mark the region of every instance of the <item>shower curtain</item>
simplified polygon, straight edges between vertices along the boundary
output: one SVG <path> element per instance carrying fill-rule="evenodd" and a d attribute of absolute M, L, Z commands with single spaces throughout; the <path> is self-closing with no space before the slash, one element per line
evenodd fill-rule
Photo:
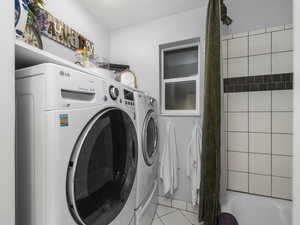
<path fill-rule="evenodd" d="M 204 99 L 203 126 L 203 131 L 201 161 L 201 177 L 199 207 L 199 221 L 205 222 L 205 225 L 216 225 L 220 209 L 219 197 L 220 187 L 220 158 L 221 136 L 221 68 L 220 49 L 221 45 L 220 40 L 220 14 L 221 10 L 220 5 L 220 0 L 209 0 L 207 15 L 206 40 L 205 55 L 205 66 Z"/>

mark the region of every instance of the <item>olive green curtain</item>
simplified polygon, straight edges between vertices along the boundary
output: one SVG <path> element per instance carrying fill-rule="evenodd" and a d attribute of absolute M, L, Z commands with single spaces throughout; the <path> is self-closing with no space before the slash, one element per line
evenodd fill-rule
<path fill-rule="evenodd" d="M 205 66 L 204 99 L 203 126 L 203 131 L 201 161 L 201 177 L 199 207 L 199 221 L 204 221 L 206 225 L 216 225 L 220 209 L 219 197 L 220 189 L 220 162 L 221 128 L 221 68 L 220 49 L 221 45 L 220 38 L 220 0 L 209 0 L 207 15 L 206 40 L 205 55 Z"/>

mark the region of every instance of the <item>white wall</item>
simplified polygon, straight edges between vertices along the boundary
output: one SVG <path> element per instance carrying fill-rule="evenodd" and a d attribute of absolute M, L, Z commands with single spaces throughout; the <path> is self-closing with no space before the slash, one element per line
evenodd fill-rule
<path fill-rule="evenodd" d="M 83 5 L 77 1 L 71 0 L 50 0 L 46 2 L 45 8 L 56 17 L 64 22 L 64 23 L 83 35 L 90 40 L 95 43 L 95 51 L 98 55 L 103 57 L 108 58 L 109 54 L 109 33 L 107 29 L 103 26 L 101 24 L 97 23 L 95 19 Z M 71 50 L 43 36 L 44 49 L 59 56 L 69 60 L 74 61 L 74 51 Z"/>
<path fill-rule="evenodd" d="M 228 12 L 229 16 L 233 19 L 233 23 L 228 27 L 223 26 L 223 31 L 226 33 L 235 33 L 246 32 L 249 30 L 253 30 L 266 27 L 271 27 L 280 25 L 285 24 L 292 24 L 293 16 L 293 0 L 226 0 L 226 4 L 228 8 Z"/>
<path fill-rule="evenodd" d="M 132 70 L 137 74 L 138 87 L 147 92 L 159 100 L 159 45 L 161 44 L 199 37 L 203 40 L 205 34 L 206 8 L 201 8 L 170 16 L 144 24 L 133 26 L 115 31 L 111 32 L 110 49 L 110 57 L 113 62 L 120 63 L 129 64 Z M 167 120 L 173 120 L 175 125 L 179 152 L 180 164 L 180 180 L 179 189 L 175 196 L 176 199 L 187 200 L 191 199 L 189 191 L 189 182 L 186 176 L 186 166 L 185 159 L 188 142 L 191 136 L 191 128 L 198 117 L 162 117 L 160 125 L 161 146 L 163 147 L 166 127 L 165 124 Z"/>
<path fill-rule="evenodd" d="M 300 72 L 300 63 L 299 65 L 300 57 L 300 17 L 299 13 L 300 7 L 300 1 L 296 0 L 294 2 L 294 46 L 295 50 L 294 61 L 294 91 L 294 137 L 295 135 L 294 142 L 294 170 L 293 168 L 294 175 L 293 198 L 294 202 L 293 209 L 293 225 L 298 225 L 300 220 L 300 162 L 300 153 L 298 150 L 300 146 L 300 88 L 300 80 L 299 76 Z"/>
<path fill-rule="evenodd" d="M 0 158 L 0 202 L 1 202 L 0 209 L 1 224 L 10 225 L 15 225 L 15 190 L 14 147 L 14 112 L 15 108 L 14 97 L 14 44 L 15 40 L 14 19 L 14 1 L 7 1 L 1 5 L 0 10 L 1 19 L 0 22 L 0 29 L 2 32 L 0 36 L 1 50 L 2 54 L 0 62 L 1 73 L 0 80 L 0 91 L 1 89 L 0 98 L 1 98 L 0 105 L 1 110 L 0 121 L 0 141 L 1 145 Z"/>

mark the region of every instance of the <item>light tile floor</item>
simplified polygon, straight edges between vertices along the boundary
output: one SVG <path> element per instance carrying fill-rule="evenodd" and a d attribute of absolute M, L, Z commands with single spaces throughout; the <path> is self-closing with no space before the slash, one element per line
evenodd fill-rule
<path fill-rule="evenodd" d="M 183 210 L 178 209 L 165 206 L 159 205 L 153 222 L 152 225 L 199 225 L 203 224 L 198 222 L 198 215 L 195 213 L 190 212 Z"/>

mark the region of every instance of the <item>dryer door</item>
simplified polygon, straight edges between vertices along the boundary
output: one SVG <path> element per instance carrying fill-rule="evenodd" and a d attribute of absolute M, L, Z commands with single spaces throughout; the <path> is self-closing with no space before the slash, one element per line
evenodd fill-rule
<path fill-rule="evenodd" d="M 135 127 L 130 117 L 123 110 L 115 109 L 109 109 L 101 113 L 91 120 L 82 133 L 78 140 L 69 164 L 67 184 L 67 195 L 70 210 L 74 218 L 79 224 L 86 225 L 106 225 L 111 223 L 118 215 L 124 207 L 133 187 L 137 169 L 137 159 L 138 155 L 137 136 Z"/>
<path fill-rule="evenodd" d="M 142 147 L 144 159 L 146 164 L 149 166 L 153 165 L 154 162 L 157 155 L 158 145 L 158 134 L 157 117 L 156 113 L 154 111 L 150 110 L 147 114 L 144 123 L 142 135 Z"/>

